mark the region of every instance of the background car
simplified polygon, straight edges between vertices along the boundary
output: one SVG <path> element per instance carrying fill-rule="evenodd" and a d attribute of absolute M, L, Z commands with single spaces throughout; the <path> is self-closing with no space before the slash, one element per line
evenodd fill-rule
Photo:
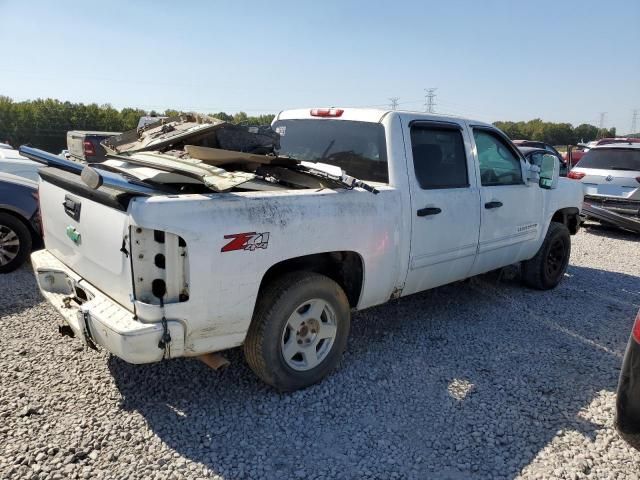
<path fill-rule="evenodd" d="M 617 143 L 593 147 L 569 173 L 567 177 L 583 183 L 585 202 L 605 208 L 618 214 L 640 219 L 640 143 L 633 143 L 621 144 Z"/>
<path fill-rule="evenodd" d="M 640 450 L 640 311 L 638 311 L 625 354 L 622 365 L 617 392 L 615 425 L 622 438 L 626 440 L 633 447 Z"/>
<path fill-rule="evenodd" d="M 8 273 L 20 267 L 27 259 L 33 248 L 40 248 L 42 245 L 37 192 L 38 184 L 32 180 L 7 173 L 0 173 L 0 273 Z"/>
<path fill-rule="evenodd" d="M 640 138 L 626 137 L 616 137 L 614 138 L 604 138 L 597 141 L 596 146 L 602 145 L 619 144 L 640 143 Z"/>
<path fill-rule="evenodd" d="M 38 182 L 38 171 L 43 165 L 28 159 L 20 155 L 17 150 L 9 149 L 0 149 L 0 172 L 7 173 L 26 178 L 35 182 Z"/>
<path fill-rule="evenodd" d="M 519 151 L 523 154 L 526 160 L 530 163 L 538 166 L 542 166 L 542 155 L 551 155 L 557 158 L 560 165 L 560 176 L 567 176 L 568 169 L 566 163 L 560 154 L 556 154 L 546 149 L 535 147 L 524 147 L 518 146 Z"/>
<path fill-rule="evenodd" d="M 101 143 L 104 140 L 119 134 L 121 132 L 106 132 L 74 130 L 67 132 L 67 148 L 71 160 L 90 163 L 95 162 L 103 162 L 106 158 L 106 152 Z"/>
<path fill-rule="evenodd" d="M 541 141 L 525 140 L 513 140 L 513 143 L 518 147 L 533 147 L 545 150 L 552 153 L 559 158 L 562 159 L 562 155 L 561 155 L 556 148 L 551 145 Z"/>

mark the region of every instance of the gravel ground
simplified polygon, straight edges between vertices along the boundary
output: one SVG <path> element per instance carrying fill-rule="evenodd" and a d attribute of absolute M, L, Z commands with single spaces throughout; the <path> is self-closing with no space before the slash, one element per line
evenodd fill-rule
<path fill-rule="evenodd" d="M 320 385 L 289 395 L 279 395 L 258 381 L 243 362 L 240 350 L 229 352 L 232 365 L 219 374 L 196 360 L 178 360 L 147 366 L 129 365 L 102 352 L 84 351 L 77 341 L 57 336 L 55 312 L 39 297 L 29 266 L 0 278 L 0 478 L 225 478 L 309 478 L 639 478 L 640 454 L 627 447 L 613 431 L 614 393 L 622 355 L 640 299 L 640 238 L 594 226 L 574 237 L 572 260 L 566 279 L 556 291 L 542 293 L 521 288 L 516 277 L 491 275 L 421 294 L 360 313 L 354 316 L 348 350 L 338 370 Z"/>

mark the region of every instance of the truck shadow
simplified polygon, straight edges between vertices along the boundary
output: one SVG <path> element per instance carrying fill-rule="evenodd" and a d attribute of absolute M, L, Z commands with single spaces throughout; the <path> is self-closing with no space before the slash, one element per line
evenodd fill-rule
<path fill-rule="evenodd" d="M 338 370 L 321 384 L 293 394 L 280 395 L 258 381 L 243 361 L 240 349 L 227 353 L 233 365 L 217 374 L 196 360 L 179 360 L 148 366 L 131 365 L 112 357 L 108 364 L 122 397 L 122 408 L 142 414 L 152 431 L 170 448 L 228 478 L 274 478 L 307 477 L 361 477 L 368 474 L 389 478 L 395 471 L 399 478 L 439 478 L 516 477 L 557 436 L 570 433 L 585 442 L 595 442 L 600 429 L 611 428 L 612 419 L 594 416 L 590 407 L 615 390 L 620 363 L 634 316 L 640 302 L 640 289 L 637 277 L 571 265 L 566 280 L 553 293 L 524 290 L 515 279 L 502 281 L 491 275 L 420 294 L 355 314 L 348 349 Z M 592 292 L 593 285 L 607 285 L 606 292 Z"/>
<path fill-rule="evenodd" d="M 640 234 L 621 229 L 615 226 L 603 224 L 592 221 L 588 221 L 583 224 L 583 228 L 587 233 L 602 237 L 615 238 L 635 242 L 640 242 Z"/>

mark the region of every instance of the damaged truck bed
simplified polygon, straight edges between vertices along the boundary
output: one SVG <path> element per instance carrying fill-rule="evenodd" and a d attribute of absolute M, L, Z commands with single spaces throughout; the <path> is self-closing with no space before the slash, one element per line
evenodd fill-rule
<path fill-rule="evenodd" d="M 279 135 L 269 128 L 240 126 L 202 115 L 187 114 L 160 120 L 155 123 L 108 138 L 101 143 L 107 152 L 107 160 L 101 163 L 84 164 L 64 160 L 51 154 L 29 147 L 21 147 L 22 154 L 35 161 L 73 173 L 80 173 L 82 181 L 95 190 L 103 185 L 116 190 L 140 194 L 152 194 L 155 189 L 159 193 L 195 193 L 239 191 L 258 191 L 294 188 L 361 187 L 375 193 L 375 189 L 347 175 L 338 168 L 314 164 L 277 155 Z"/>

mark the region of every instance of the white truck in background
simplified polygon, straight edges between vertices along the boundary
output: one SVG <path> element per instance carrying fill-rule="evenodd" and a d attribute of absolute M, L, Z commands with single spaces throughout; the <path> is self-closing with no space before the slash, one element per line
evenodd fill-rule
<path fill-rule="evenodd" d="M 523 283 L 538 289 L 555 288 L 564 275 L 570 256 L 570 235 L 578 231 L 583 189 L 575 182 L 558 177 L 559 166 L 551 156 L 541 169 L 527 164 L 515 146 L 496 127 L 480 122 L 413 112 L 330 108 L 283 111 L 275 119 L 271 128 L 278 134 L 272 152 L 265 146 L 239 152 L 225 144 L 223 135 L 235 131 L 222 121 L 196 118 L 166 119 L 141 131 L 121 135 L 103 142 L 110 156 L 97 171 L 85 166 L 82 172 L 55 166 L 42 169 L 39 191 L 46 248 L 31 255 L 41 292 L 62 315 L 62 329 L 131 363 L 157 362 L 165 358 L 194 357 L 243 345 L 247 363 L 262 380 L 284 392 L 315 384 L 335 367 L 347 343 L 351 312 L 521 262 Z M 22 154 L 39 161 L 50 161 L 43 152 L 23 147 Z"/>

